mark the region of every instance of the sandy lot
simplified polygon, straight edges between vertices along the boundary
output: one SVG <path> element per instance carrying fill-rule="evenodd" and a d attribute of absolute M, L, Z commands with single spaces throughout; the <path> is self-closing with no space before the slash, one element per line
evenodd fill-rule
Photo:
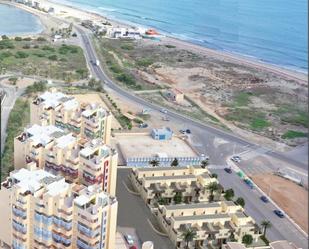
<path fill-rule="evenodd" d="M 78 101 L 88 103 L 97 103 L 101 105 L 107 110 L 109 110 L 105 103 L 101 98 L 99 95 L 100 94 L 80 94 L 72 95 L 77 98 Z M 112 120 L 112 128 L 116 130 L 117 129 L 121 127 L 116 118 L 113 115 Z"/>
<path fill-rule="evenodd" d="M 256 175 L 252 177 L 253 181 L 264 191 L 268 194 L 270 183 L 271 185 L 271 198 L 297 223 L 308 233 L 308 191 L 301 187 L 290 181 L 275 175 L 269 174 L 265 174 L 261 175 Z"/>
<path fill-rule="evenodd" d="M 168 157 L 197 156 L 195 152 L 181 139 L 177 137 L 173 137 L 171 140 L 163 141 L 154 140 L 150 135 L 143 134 L 139 135 L 121 135 L 115 135 L 115 139 L 119 144 L 120 148 L 125 159 L 129 157 L 146 157 L 155 155 L 157 153 L 166 153 Z"/>

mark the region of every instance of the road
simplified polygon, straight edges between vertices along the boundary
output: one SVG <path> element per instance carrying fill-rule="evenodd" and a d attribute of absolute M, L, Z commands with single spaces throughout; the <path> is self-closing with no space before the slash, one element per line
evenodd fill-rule
<path fill-rule="evenodd" d="M 4 90 L 6 92 L 6 96 L 2 106 L 1 104 L 1 153 L 3 152 L 5 140 L 7 136 L 6 130 L 10 112 L 12 109 L 14 105 L 17 98 L 22 94 L 23 90 L 16 90 L 14 86 L 5 86 L 0 84 L 0 89 Z M 8 77 L 1 77 L 0 80 L 7 78 Z"/>
<path fill-rule="evenodd" d="M 167 114 L 171 122 L 175 122 L 180 124 L 184 124 L 193 131 L 193 135 L 197 133 L 194 146 L 198 149 L 200 153 L 205 153 L 211 156 L 211 163 L 219 165 L 225 164 L 226 158 L 235 153 L 239 153 L 250 149 L 255 150 L 262 149 L 258 145 L 251 143 L 237 136 L 195 120 L 191 119 L 173 111 L 169 110 Z M 220 169 L 217 173 L 225 186 L 229 188 L 233 188 L 237 194 L 244 197 L 247 203 L 246 209 L 250 215 L 259 222 L 263 219 L 268 219 L 273 223 L 273 228 L 269 230 L 269 236 L 271 240 L 275 240 L 286 239 L 293 242 L 297 245 L 303 248 L 308 248 L 307 243 L 307 237 L 301 232 L 290 222 L 286 219 L 281 220 L 273 215 L 273 208 L 270 204 L 266 206 L 260 202 L 256 193 L 252 195 L 252 190 L 248 189 L 240 180 L 234 177 L 227 177 Z M 160 112 L 161 107 L 155 104 L 150 103 L 139 97 L 123 89 L 117 85 L 109 78 L 101 67 L 94 65 L 89 62 L 94 61 L 98 58 L 92 44 L 89 33 L 80 27 L 75 27 L 82 38 L 86 58 L 93 76 L 97 77 L 104 83 L 104 87 L 108 87 L 116 92 L 123 98 L 140 105 L 141 107 L 150 109 L 154 111 Z M 303 170 L 308 170 L 308 164 L 297 161 L 292 158 L 287 156 L 282 153 L 265 148 L 264 153 L 269 156 L 293 165 Z"/>

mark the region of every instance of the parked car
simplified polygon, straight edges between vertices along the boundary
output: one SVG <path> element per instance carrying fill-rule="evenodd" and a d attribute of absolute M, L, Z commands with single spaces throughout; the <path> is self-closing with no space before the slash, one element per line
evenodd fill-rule
<path fill-rule="evenodd" d="M 189 134 L 191 134 L 191 130 L 190 129 L 186 129 L 186 133 Z"/>
<path fill-rule="evenodd" d="M 170 121 L 170 120 L 167 116 L 163 116 L 162 119 L 164 121 Z"/>
<path fill-rule="evenodd" d="M 260 198 L 264 203 L 268 203 L 269 201 L 267 197 L 263 195 L 263 196 L 260 197 Z"/>
<path fill-rule="evenodd" d="M 148 124 L 147 123 L 143 123 L 139 125 L 139 128 L 147 128 L 148 126 Z"/>
<path fill-rule="evenodd" d="M 230 175 L 232 172 L 231 168 L 224 168 L 225 172 L 229 173 Z"/>
<path fill-rule="evenodd" d="M 131 246 L 130 249 L 139 249 L 135 246 Z"/>
<path fill-rule="evenodd" d="M 252 189 L 254 188 L 254 186 L 251 180 L 247 178 L 243 180 L 245 181 L 244 182 Z"/>
<path fill-rule="evenodd" d="M 232 161 L 237 162 L 237 163 L 241 161 L 241 157 L 237 156 L 233 156 L 231 159 Z"/>
<path fill-rule="evenodd" d="M 186 131 L 182 129 L 178 131 L 182 134 L 185 134 L 186 132 Z"/>
<path fill-rule="evenodd" d="M 133 245 L 134 243 L 134 237 L 131 235 L 126 235 L 124 236 L 126 241 L 129 245 Z"/>
<path fill-rule="evenodd" d="M 280 210 L 276 209 L 275 211 L 274 209 L 274 212 L 278 217 L 283 218 L 284 218 L 284 213 Z"/>

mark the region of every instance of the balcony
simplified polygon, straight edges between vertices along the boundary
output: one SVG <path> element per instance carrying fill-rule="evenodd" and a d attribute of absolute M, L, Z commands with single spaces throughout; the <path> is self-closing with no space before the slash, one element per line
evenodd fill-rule
<path fill-rule="evenodd" d="M 27 229 L 26 225 L 24 225 L 15 221 L 14 219 L 12 225 L 14 230 L 21 233 L 25 234 L 27 233 Z"/>
<path fill-rule="evenodd" d="M 78 223 L 78 231 L 87 236 L 91 238 L 93 238 L 99 235 L 99 229 L 92 230 L 92 229 L 81 223 Z"/>
<path fill-rule="evenodd" d="M 78 238 L 77 240 L 77 244 L 78 248 L 83 249 L 99 249 L 99 244 L 95 245 L 90 245 L 87 243 Z"/>
<path fill-rule="evenodd" d="M 26 211 L 19 208 L 13 207 L 12 206 L 12 210 L 14 215 L 23 219 L 26 219 L 27 218 Z"/>

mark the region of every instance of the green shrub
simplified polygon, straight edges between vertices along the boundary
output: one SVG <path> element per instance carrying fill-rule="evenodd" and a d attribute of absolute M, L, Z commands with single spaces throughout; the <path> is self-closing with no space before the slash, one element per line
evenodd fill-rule
<path fill-rule="evenodd" d="M 308 133 L 306 133 L 298 131 L 288 130 L 290 131 L 288 131 L 281 136 L 281 138 L 286 139 L 291 139 L 303 137 L 307 137 L 308 135 Z"/>
<path fill-rule="evenodd" d="M 43 37 L 39 37 L 38 36 L 37 41 L 41 42 L 48 41 Z"/>
<path fill-rule="evenodd" d="M 135 85 L 136 83 L 133 77 L 133 76 L 130 75 L 125 73 L 122 73 L 118 75 L 117 74 L 116 79 L 126 84 L 131 85 Z"/>
<path fill-rule="evenodd" d="M 17 41 L 22 41 L 22 38 L 20 37 L 15 37 L 14 40 Z"/>
<path fill-rule="evenodd" d="M 57 61 L 58 59 L 57 55 L 52 55 L 48 57 L 48 59 L 53 61 Z"/>
<path fill-rule="evenodd" d="M 46 90 L 47 88 L 47 82 L 45 81 L 41 81 L 37 82 L 34 82 L 34 84 L 27 87 L 25 92 L 27 93 L 25 94 L 29 94 L 38 92 L 42 92 Z"/>
<path fill-rule="evenodd" d="M 134 48 L 135 47 L 131 44 L 125 44 L 121 45 L 121 48 L 125 50 L 133 50 Z"/>
<path fill-rule="evenodd" d="M 22 51 L 18 51 L 15 55 L 16 58 L 20 58 L 21 59 L 29 57 L 30 56 L 26 53 Z"/>
<path fill-rule="evenodd" d="M 49 46 L 46 45 L 42 47 L 42 50 L 51 51 L 51 52 L 55 52 L 55 49 Z"/>
<path fill-rule="evenodd" d="M 167 48 L 176 48 L 176 46 L 167 44 L 167 45 L 164 46 Z"/>
<path fill-rule="evenodd" d="M 144 58 L 139 60 L 136 62 L 137 67 L 138 66 L 143 67 L 147 67 L 153 64 L 153 60 L 149 58 Z"/>
<path fill-rule="evenodd" d="M 26 44 L 21 48 L 26 49 L 30 49 L 30 45 L 28 44 Z"/>
<path fill-rule="evenodd" d="M 1 36 L 2 40 L 9 40 L 9 37 L 5 35 L 3 35 Z"/>
<path fill-rule="evenodd" d="M 32 40 L 31 37 L 27 37 L 22 40 L 26 41 L 31 41 Z"/>

